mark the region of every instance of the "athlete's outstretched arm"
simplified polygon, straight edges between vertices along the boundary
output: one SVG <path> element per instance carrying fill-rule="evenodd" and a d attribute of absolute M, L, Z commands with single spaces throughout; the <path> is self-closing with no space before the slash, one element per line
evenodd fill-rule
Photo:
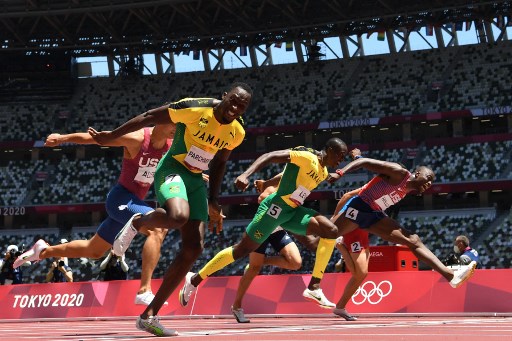
<path fill-rule="evenodd" d="M 390 183 L 398 184 L 404 177 L 408 171 L 401 166 L 401 165 L 397 163 L 378 160 L 364 157 L 355 160 L 349 163 L 344 167 L 340 170 L 337 170 L 335 175 L 331 176 L 334 178 L 329 182 L 333 182 L 340 178 L 343 174 L 347 173 L 363 168 L 375 173 L 382 175 L 388 176 L 390 180 Z"/>
<path fill-rule="evenodd" d="M 91 127 L 88 130 L 89 134 L 100 144 L 105 144 L 123 135 L 151 125 L 168 124 L 173 123 L 168 112 L 169 105 L 165 105 L 163 106 L 149 110 L 133 118 L 111 131 L 103 131 L 99 132 Z"/>
<path fill-rule="evenodd" d="M 272 163 L 287 163 L 291 161 L 290 154 L 290 149 L 280 150 L 267 153 L 263 154 L 252 163 L 246 171 L 236 178 L 235 185 L 238 189 L 242 190 L 246 190 L 249 185 L 249 181 L 248 178 L 253 174 L 263 168 Z"/>
<path fill-rule="evenodd" d="M 111 140 L 104 144 L 99 143 L 87 132 L 78 132 L 76 133 L 64 134 L 54 133 L 50 134 L 47 138 L 44 145 L 46 147 L 53 147 L 58 146 L 65 143 L 71 143 L 83 145 L 98 144 L 106 146 L 119 147 L 128 147 L 131 145 L 139 142 L 136 132 L 127 134 L 115 139 Z"/>

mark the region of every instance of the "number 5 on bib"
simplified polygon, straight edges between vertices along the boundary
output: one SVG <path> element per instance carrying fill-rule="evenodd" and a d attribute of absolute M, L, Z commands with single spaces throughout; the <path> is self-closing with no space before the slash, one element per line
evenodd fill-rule
<path fill-rule="evenodd" d="M 280 207 L 274 204 L 272 204 L 268 210 L 266 214 L 276 219 L 278 218 L 282 210 Z"/>

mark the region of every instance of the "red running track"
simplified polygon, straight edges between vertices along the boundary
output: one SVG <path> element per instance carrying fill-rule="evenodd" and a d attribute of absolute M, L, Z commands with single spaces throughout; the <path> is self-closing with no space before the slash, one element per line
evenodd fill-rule
<path fill-rule="evenodd" d="M 162 322 L 165 326 L 179 331 L 180 336 L 158 339 L 195 340 L 295 340 L 379 340 L 383 341 L 408 340 L 420 341 L 425 340 L 460 340 L 467 341 L 512 340 L 512 316 L 502 317 L 408 317 L 398 316 L 386 317 L 364 316 L 353 322 L 347 322 L 337 317 L 252 317 L 250 324 L 239 324 L 232 318 L 181 318 L 163 319 Z M 151 338 L 150 334 L 135 329 L 135 317 L 125 319 L 71 320 L 27 321 L 1 321 L 0 326 L 0 339 L 4 341 L 17 340 L 38 340 L 42 339 L 54 341 L 67 340 L 137 340 Z"/>

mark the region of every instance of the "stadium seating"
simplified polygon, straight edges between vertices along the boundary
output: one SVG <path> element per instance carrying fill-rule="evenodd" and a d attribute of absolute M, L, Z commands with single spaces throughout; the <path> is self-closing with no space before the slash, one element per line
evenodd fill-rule
<path fill-rule="evenodd" d="M 219 98 L 228 85 L 235 81 L 244 80 L 252 85 L 257 99 L 246 116 L 246 123 L 250 127 L 275 125 L 279 126 L 333 120 L 415 114 L 431 111 L 448 111 L 510 104 L 512 96 L 507 89 L 512 43 L 508 41 L 495 46 L 482 45 L 460 46 L 455 48 L 381 55 L 343 61 L 330 60 L 313 63 L 266 66 L 256 69 L 238 69 L 153 76 L 79 79 L 74 89 L 74 95 L 67 103 L 55 104 L 50 103 L 0 104 L 0 128 L 3 133 L 0 141 L 13 141 L 39 140 L 52 131 L 67 132 L 85 130 L 89 125 L 106 131 L 134 116 L 166 102 L 190 96 Z M 440 83 L 439 99 L 427 100 L 433 83 Z"/>
<path fill-rule="evenodd" d="M 475 247 L 480 254 L 480 259 L 484 268 L 512 268 L 512 246 L 510 242 L 510 236 L 512 225 L 512 209 L 509 214 L 503 222 L 497 226 L 487 238 L 479 245 Z"/>
<path fill-rule="evenodd" d="M 437 146 L 428 150 L 427 153 L 423 159 L 423 163 L 431 166 L 435 171 L 437 175 L 436 181 L 442 182 L 486 180 L 510 177 L 509 174 L 502 174 L 510 162 L 511 151 L 512 147 L 512 141 L 504 141 L 502 142 L 476 143 L 461 145 Z"/>

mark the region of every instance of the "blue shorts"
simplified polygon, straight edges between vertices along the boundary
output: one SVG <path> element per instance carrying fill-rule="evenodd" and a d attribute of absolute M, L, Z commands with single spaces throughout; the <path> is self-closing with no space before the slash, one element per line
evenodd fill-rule
<path fill-rule="evenodd" d="M 284 247 L 293 241 L 290 237 L 285 230 L 278 230 L 270 235 L 254 252 L 265 255 L 266 254 L 266 250 L 269 244 L 271 244 L 273 248 L 276 252 L 280 252 Z"/>
<path fill-rule="evenodd" d="M 387 216 L 384 212 L 375 210 L 365 202 L 357 195 L 349 199 L 340 212 L 343 212 L 343 216 L 351 220 L 357 224 L 362 228 L 367 228 L 371 226 L 381 220 Z"/>
<path fill-rule="evenodd" d="M 99 226 L 96 232 L 100 237 L 109 243 L 113 244 L 115 237 L 133 215 L 137 213 L 140 213 L 144 215 L 154 210 L 154 209 L 120 184 L 116 184 L 110 191 L 107 196 L 106 204 L 106 209 L 108 216 Z"/>

